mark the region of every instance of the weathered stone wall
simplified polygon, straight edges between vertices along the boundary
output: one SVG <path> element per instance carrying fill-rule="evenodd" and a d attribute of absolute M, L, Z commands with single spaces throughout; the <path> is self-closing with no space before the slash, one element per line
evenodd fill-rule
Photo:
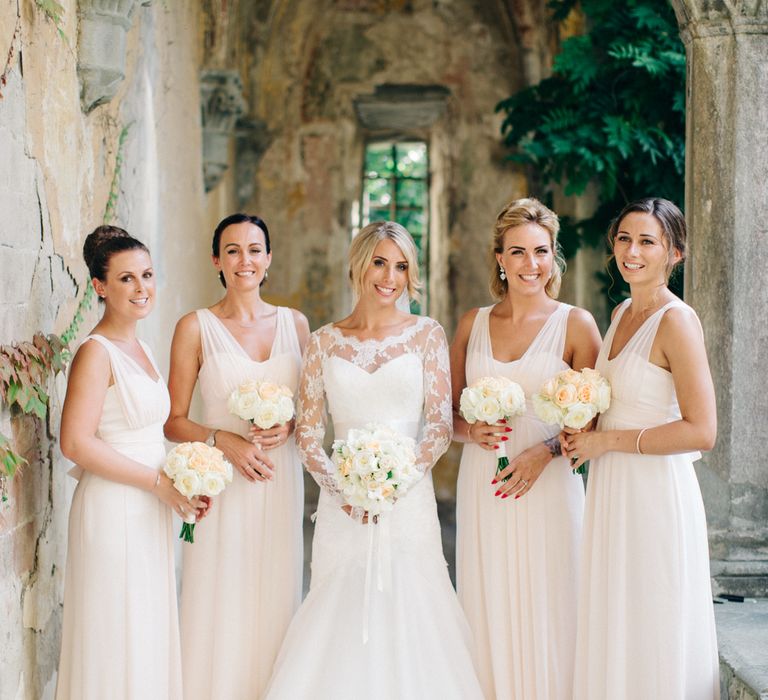
<path fill-rule="evenodd" d="M 150 7 L 135 6 L 126 38 L 125 75 L 111 101 L 85 114 L 81 105 L 78 77 L 78 11 L 90 3 L 63 0 L 66 44 L 30 1 L 0 0 L 0 60 L 4 63 L 20 6 L 21 28 L 0 106 L 0 265 L 2 280 L 0 304 L 0 344 L 29 339 L 36 330 L 61 333 L 71 318 L 88 277 L 80 253 L 84 237 L 102 218 L 114 168 L 118 135 L 124 125 L 131 124 L 126 142 L 116 221 L 150 246 L 158 275 L 158 306 L 139 331 L 150 342 L 165 373 L 172 327 L 180 314 L 209 300 L 216 284 L 208 256 L 210 208 L 229 209 L 233 203 L 205 197 L 202 182 L 199 80 L 202 13 L 195 2 L 156 2 Z M 52 698 L 59 647 L 63 575 L 69 503 L 75 482 L 65 474 L 69 465 L 59 454 L 56 437 L 65 384 L 61 376 L 52 388 L 52 414 L 45 424 L 30 418 L 19 419 L 0 410 L 0 431 L 14 437 L 16 447 L 31 463 L 10 485 L 8 504 L 0 507 L 0 699 Z M 82 327 L 83 333 L 94 325 L 98 313 L 94 308 Z"/>

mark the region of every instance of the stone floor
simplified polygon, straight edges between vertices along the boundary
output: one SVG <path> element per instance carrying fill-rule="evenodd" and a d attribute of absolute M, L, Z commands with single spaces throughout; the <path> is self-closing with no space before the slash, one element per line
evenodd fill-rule
<path fill-rule="evenodd" d="M 768 700 L 768 599 L 747 599 L 743 602 L 733 602 L 725 601 L 715 605 L 715 610 L 720 658 L 721 680 L 721 700 Z"/>

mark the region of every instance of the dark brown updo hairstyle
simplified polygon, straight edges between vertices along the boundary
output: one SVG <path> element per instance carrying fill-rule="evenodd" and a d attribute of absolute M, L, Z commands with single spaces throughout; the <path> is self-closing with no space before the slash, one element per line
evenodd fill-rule
<path fill-rule="evenodd" d="M 114 254 L 128 250 L 139 249 L 149 253 L 148 248 L 141 242 L 133 237 L 126 231 L 120 227 L 108 225 L 102 225 L 97 227 L 87 236 L 83 246 L 83 256 L 89 271 L 90 278 L 105 282 L 110 259 Z"/>
<path fill-rule="evenodd" d="M 215 229 L 212 241 L 212 253 L 214 257 L 220 258 L 220 241 L 223 232 L 228 226 L 241 223 L 250 223 L 258 227 L 264 234 L 267 255 L 271 252 L 270 238 L 266 223 L 259 216 L 237 213 L 228 216 L 221 220 Z M 222 284 L 226 289 L 226 282 L 223 273 L 219 271 L 219 278 Z M 263 286 L 264 280 L 261 283 Z"/>
<path fill-rule="evenodd" d="M 653 216 L 659 224 L 668 250 L 669 258 L 665 276 L 668 283 L 671 274 L 676 265 L 683 262 L 686 256 L 687 248 L 687 229 L 684 215 L 674 203 L 666 199 L 648 197 L 630 203 L 625 206 L 611 224 L 608 234 L 609 245 L 613 251 L 615 240 L 623 220 L 629 213 L 644 213 Z M 673 256 L 675 249 L 681 253 L 681 259 L 675 263 Z"/>

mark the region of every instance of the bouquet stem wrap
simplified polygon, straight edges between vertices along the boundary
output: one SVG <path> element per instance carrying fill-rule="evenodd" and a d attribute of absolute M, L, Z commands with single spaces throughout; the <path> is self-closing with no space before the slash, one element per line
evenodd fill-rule
<path fill-rule="evenodd" d="M 509 460 L 506 451 L 506 443 L 503 441 L 498 443 L 498 457 L 497 461 L 496 476 L 509 466 Z M 502 480 L 505 482 L 509 479 L 509 476 Z"/>
<path fill-rule="evenodd" d="M 193 517 L 189 518 L 184 519 L 179 538 L 186 542 L 190 543 L 194 543 L 194 532 L 196 521 L 197 520 Z"/>

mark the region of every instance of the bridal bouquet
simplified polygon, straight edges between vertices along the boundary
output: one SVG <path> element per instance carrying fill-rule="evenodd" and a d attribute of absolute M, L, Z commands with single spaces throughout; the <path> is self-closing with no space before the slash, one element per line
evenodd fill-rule
<path fill-rule="evenodd" d="M 586 426 L 596 415 L 605 411 L 610 406 L 611 392 L 609 382 L 593 369 L 585 368 L 580 371 L 570 369 L 562 371 L 546 382 L 539 392 L 532 397 L 533 406 L 536 414 L 543 422 L 580 430 Z M 584 473 L 583 464 L 574 473 Z"/>
<path fill-rule="evenodd" d="M 175 489 L 188 498 L 199 496 L 215 496 L 222 492 L 226 485 L 232 481 L 232 466 L 224 457 L 223 453 L 218 449 L 201 442 L 185 442 L 174 447 L 167 455 L 163 471 L 173 481 Z M 191 520 L 185 520 L 180 535 L 186 542 L 194 543 L 195 520 L 193 516 Z"/>
<path fill-rule="evenodd" d="M 345 440 L 335 440 L 332 447 L 331 459 L 335 467 L 334 478 L 348 505 L 363 509 L 371 515 L 378 515 L 392 509 L 396 499 L 403 496 L 411 486 L 421 478 L 422 474 L 415 466 L 415 441 L 382 425 L 370 424 L 363 429 L 351 429 Z"/>
<path fill-rule="evenodd" d="M 243 383 L 231 393 L 227 403 L 229 412 L 253 424 L 262 429 L 268 429 L 286 423 L 292 419 L 294 414 L 293 392 L 286 386 L 267 381 L 250 380 Z"/>
<path fill-rule="evenodd" d="M 525 413 L 525 394 L 519 384 L 505 377 L 484 377 L 479 379 L 470 386 L 463 388 L 460 399 L 460 413 L 469 424 L 481 421 L 493 424 Z M 497 443 L 499 447 L 496 475 L 509 465 L 509 460 L 506 454 L 506 446 L 504 441 Z"/>

